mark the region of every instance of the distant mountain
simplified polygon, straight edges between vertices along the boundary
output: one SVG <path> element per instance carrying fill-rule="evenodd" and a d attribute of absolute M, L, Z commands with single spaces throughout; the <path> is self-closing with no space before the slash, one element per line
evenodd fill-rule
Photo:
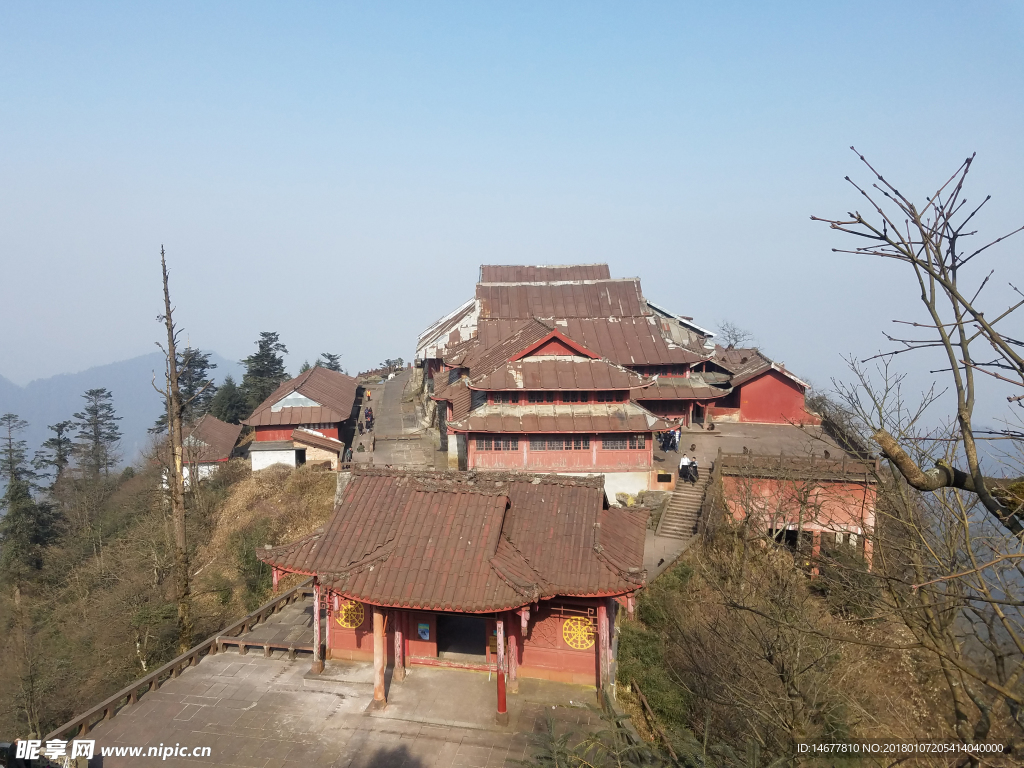
<path fill-rule="evenodd" d="M 126 463 L 134 460 L 149 445 L 150 437 L 147 431 L 153 424 L 163 407 L 160 396 L 154 391 L 152 384 L 154 372 L 162 378 L 164 359 L 160 351 L 134 358 L 96 367 L 78 373 L 64 374 L 33 381 L 21 388 L 0 375 L 0 414 L 14 412 L 30 424 L 24 435 L 32 452 L 52 434 L 46 426 L 68 419 L 84 405 L 82 394 L 88 389 L 104 387 L 112 392 L 115 411 L 123 419 L 118 423 L 123 436 L 120 449 Z M 225 359 L 213 352 L 210 360 L 218 366 L 213 372 L 218 385 L 228 373 L 240 382 L 243 368 L 239 363 Z"/>

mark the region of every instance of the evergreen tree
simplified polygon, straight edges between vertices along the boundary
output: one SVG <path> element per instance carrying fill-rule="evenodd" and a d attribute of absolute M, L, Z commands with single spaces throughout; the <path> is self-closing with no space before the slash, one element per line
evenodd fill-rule
<path fill-rule="evenodd" d="M 233 424 L 237 424 L 248 415 L 246 399 L 241 390 L 229 374 L 218 389 L 210 405 L 209 413 L 222 421 Z"/>
<path fill-rule="evenodd" d="M 331 371 L 342 372 L 340 361 L 341 354 L 339 355 L 328 353 L 321 353 L 320 357 L 324 359 L 322 361 L 318 360 L 316 364 L 319 366 Z"/>
<path fill-rule="evenodd" d="M 189 425 L 195 424 L 204 415 L 209 412 L 218 388 L 213 382 L 209 372 L 218 366 L 209 360 L 210 354 L 188 347 L 183 352 L 178 354 L 179 386 L 182 403 L 182 415 L 183 423 Z M 167 433 L 167 414 L 165 409 L 149 432 L 155 434 Z"/>
<path fill-rule="evenodd" d="M 16 436 L 29 425 L 14 413 L 8 413 L 0 416 L 0 480 L 11 484 L 21 480 L 29 483 L 35 479 L 35 474 L 29 467 L 27 463 L 27 449 L 25 441 Z"/>
<path fill-rule="evenodd" d="M 112 404 L 112 394 L 105 388 L 87 390 L 83 397 L 87 404 L 83 411 L 73 415 L 75 421 L 73 425 L 77 433 L 74 446 L 74 452 L 79 466 L 89 477 L 98 477 L 101 473 L 108 476 L 110 468 L 116 465 L 118 459 L 116 448 L 121 436 L 119 428 L 116 422 L 122 418 L 116 415 Z"/>
<path fill-rule="evenodd" d="M 31 494 L 31 486 L 36 476 L 27 461 L 26 443 L 16 436 L 27 427 L 27 423 L 14 414 L 8 413 L 0 417 L 2 436 L 0 443 L 0 480 L 6 481 L 6 489 L 0 500 L 0 511 L 4 512 L 0 524 L 0 574 L 19 582 L 25 570 L 31 569 L 39 570 L 42 566 L 41 551 L 51 532 L 52 522 L 48 507 L 35 502 Z"/>
<path fill-rule="evenodd" d="M 304 361 L 299 369 L 299 375 L 303 374 L 310 370 L 313 366 L 310 365 L 308 361 Z M 315 366 L 319 367 L 320 363 L 317 361 Z"/>
<path fill-rule="evenodd" d="M 54 432 L 54 436 L 43 442 L 40 450 L 37 451 L 33 460 L 33 466 L 39 473 L 48 475 L 52 472 L 54 484 L 59 479 L 70 462 L 73 451 L 73 443 L 69 433 L 73 425 L 69 419 L 53 425 L 48 425 L 48 429 Z"/>
<path fill-rule="evenodd" d="M 0 575 L 16 582 L 23 580 L 29 571 L 42 569 L 42 551 L 53 535 L 53 517 L 49 506 L 38 503 L 32 498 L 30 484 L 20 476 L 10 482 L 0 502 L 0 508 L 4 513 L 0 523 Z"/>
<path fill-rule="evenodd" d="M 259 340 L 255 342 L 258 348 L 257 352 L 241 361 L 247 367 L 241 384 L 241 390 L 245 398 L 249 414 L 264 401 L 278 386 L 289 378 L 285 370 L 283 355 L 289 351 L 279 340 L 279 335 L 274 332 L 261 332 Z"/>

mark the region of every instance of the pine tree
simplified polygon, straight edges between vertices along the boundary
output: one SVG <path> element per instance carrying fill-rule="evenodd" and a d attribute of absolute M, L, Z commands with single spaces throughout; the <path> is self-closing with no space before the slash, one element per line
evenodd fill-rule
<path fill-rule="evenodd" d="M 210 405 L 209 413 L 222 421 L 233 424 L 237 424 L 249 414 L 245 396 L 229 374 L 217 391 Z"/>
<path fill-rule="evenodd" d="M 321 353 L 320 357 L 324 359 L 321 361 L 317 360 L 317 365 L 331 371 L 338 372 L 342 372 L 340 361 L 341 354 L 339 355 L 328 353 Z"/>
<path fill-rule="evenodd" d="M 0 448 L 0 478 L 6 482 L 6 489 L 0 500 L 0 511 L 4 512 L 0 524 L 0 574 L 17 582 L 23 580 L 25 570 L 39 570 L 42 566 L 42 549 L 52 532 L 52 516 L 48 507 L 36 503 L 31 494 L 32 483 L 36 476 L 27 462 L 26 441 L 17 438 L 17 434 L 27 427 L 27 423 L 13 413 L 0 415 L 0 428 L 3 432 Z"/>
<path fill-rule="evenodd" d="M 73 424 L 69 419 L 53 425 L 48 425 L 48 429 L 54 432 L 54 436 L 43 442 L 41 448 L 36 453 L 33 460 L 33 466 L 40 473 L 46 475 L 53 474 L 53 483 L 58 481 L 69 464 L 73 451 L 73 443 L 69 434 Z"/>
<path fill-rule="evenodd" d="M 112 395 L 106 388 L 88 389 L 83 396 L 87 404 L 82 412 L 74 414 L 74 427 L 77 433 L 74 446 L 74 452 L 79 466 L 90 477 L 109 474 L 109 470 L 116 465 L 118 458 L 116 450 L 121 434 L 116 422 L 122 418 L 116 415 L 112 403 Z"/>
<path fill-rule="evenodd" d="M 249 414 L 261 404 L 278 386 L 289 378 L 285 370 L 283 355 L 289 351 L 279 340 L 279 335 L 274 332 L 261 332 L 259 340 L 255 342 L 258 348 L 257 352 L 241 361 L 247 367 L 241 385 L 241 390 L 245 397 Z"/>
<path fill-rule="evenodd" d="M 304 361 L 299 369 L 299 375 L 308 372 L 313 366 L 310 365 L 308 361 Z M 320 364 L 318 360 L 315 366 L 319 367 Z"/>
<path fill-rule="evenodd" d="M 197 423 L 201 417 L 210 411 L 211 405 L 218 389 L 209 374 L 217 366 L 209 360 L 210 354 L 188 347 L 182 353 L 178 354 L 179 384 L 183 407 L 182 414 L 183 423 L 190 425 Z M 149 432 L 155 434 L 167 433 L 167 415 L 165 409 Z"/>
<path fill-rule="evenodd" d="M 9 482 L 0 504 L 4 513 L 0 523 L 0 575 L 16 583 L 25 579 L 29 572 L 41 569 L 43 549 L 53 536 L 53 515 L 48 505 L 38 503 L 32 498 L 30 484 L 20 476 Z"/>
<path fill-rule="evenodd" d="M 22 480 L 29 483 L 35 479 L 35 474 L 29 467 L 27 463 L 27 449 L 25 441 L 17 437 L 29 424 L 13 413 L 8 413 L 0 416 L 0 480 L 10 484 Z"/>

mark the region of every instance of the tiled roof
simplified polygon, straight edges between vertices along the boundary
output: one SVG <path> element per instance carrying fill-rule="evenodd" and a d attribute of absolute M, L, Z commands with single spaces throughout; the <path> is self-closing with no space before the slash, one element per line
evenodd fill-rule
<path fill-rule="evenodd" d="M 327 588 L 349 598 L 377 605 L 480 613 L 513 609 L 555 595 L 615 595 L 636 591 L 646 580 L 642 565 L 646 512 L 605 510 L 602 478 L 578 478 L 490 473 L 417 473 L 357 467 L 326 530 L 285 546 L 256 552 L 261 560 L 287 571 L 318 575 Z"/>
<path fill-rule="evenodd" d="M 732 391 L 732 387 L 727 384 L 717 386 L 707 381 L 702 373 L 693 373 L 689 378 L 675 377 L 660 377 L 655 384 L 635 393 L 634 397 L 641 402 L 649 400 L 704 399 L 713 399 L 726 396 Z M 709 376 L 717 377 L 716 373 Z"/>
<path fill-rule="evenodd" d="M 547 319 L 543 322 L 600 356 L 620 365 L 641 365 L 693 363 L 705 360 L 708 355 L 671 342 L 666 339 L 661 327 L 662 320 L 655 317 L 633 317 L 607 318 L 563 318 Z M 486 349 L 504 341 L 523 328 L 523 321 L 480 319 L 477 328 L 477 339 L 481 348 Z"/>
<path fill-rule="evenodd" d="M 571 318 L 640 317 L 650 315 L 642 294 L 639 279 L 576 282 L 536 283 L 479 283 L 476 288 L 476 297 L 480 304 L 480 319 Z"/>
<path fill-rule="evenodd" d="M 431 326 L 420 334 L 417 341 L 417 352 L 431 358 L 449 346 L 467 340 L 463 335 L 462 328 L 470 329 L 474 323 L 474 315 L 476 311 L 476 303 L 475 299 L 470 299 L 453 312 L 437 321 Z"/>
<path fill-rule="evenodd" d="M 445 364 L 468 368 L 473 376 L 489 372 L 508 361 L 515 355 L 551 333 L 552 326 L 536 319 L 530 319 L 519 323 L 505 338 L 484 340 L 479 337 L 459 346 L 450 354 L 445 356 Z"/>
<path fill-rule="evenodd" d="M 462 419 L 454 419 L 448 424 L 452 429 L 462 432 L 507 433 L 589 433 L 612 432 L 645 432 L 665 430 L 673 426 L 633 402 L 619 403 L 539 404 L 487 404 L 472 410 Z"/>
<path fill-rule="evenodd" d="M 281 426 L 316 423 L 338 423 L 350 418 L 357 393 L 357 379 L 318 366 L 283 384 L 258 407 L 249 418 L 241 423 L 251 426 Z M 319 404 L 319 406 L 285 407 L 274 410 L 273 406 L 293 391 Z"/>
<path fill-rule="evenodd" d="M 185 461 L 203 463 L 224 461 L 229 459 L 243 426 L 226 423 L 207 413 L 191 428 L 186 426 L 184 430 L 185 452 Z"/>
<path fill-rule="evenodd" d="M 557 390 L 605 390 L 637 388 L 646 382 L 639 374 L 603 360 L 594 360 L 582 357 L 558 356 L 539 356 L 522 359 L 507 363 L 492 371 L 470 378 L 469 388 L 484 390 Z"/>
<path fill-rule="evenodd" d="M 481 265 L 479 283 L 541 283 L 555 281 L 590 280 L 611 279 L 610 270 L 607 263 L 559 265 Z"/>
<path fill-rule="evenodd" d="M 295 442 L 319 448 L 341 454 L 345 447 L 345 444 L 337 439 L 331 438 L 306 429 L 294 429 L 290 438 Z"/>
<path fill-rule="evenodd" d="M 733 373 L 731 383 L 733 387 L 739 386 L 769 371 L 774 370 L 790 379 L 805 389 L 810 389 L 810 385 L 798 378 L 781 364 L 776 363 L 755 348 L 737 348 L 716 346 L 714 362 L 718 363 Z"/>

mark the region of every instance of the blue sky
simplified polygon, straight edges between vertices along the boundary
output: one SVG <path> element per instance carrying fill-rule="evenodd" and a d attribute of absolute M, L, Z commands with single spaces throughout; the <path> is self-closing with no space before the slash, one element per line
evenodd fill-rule
<path fill-rule="evenodd" d="M 0 4 L 0 374 L 18 383 L 149 352 L 160 335 L 159 247 L 167 246 L 179 321 L 193 343 L 234 359 L 248 354 L 259 331 L 276 329 L 290 349 L 290 370 L 322 351 L 340 352 L 353 373 L 389 356 L 411 357 L 417 332 L 470 296 L 480 263 L 610 262 L 614 276 L 641 276 L 647 297 L 712 328 L 725 318 L 753 330 L 766 351 L 820 387 L 843 372 L 842 354 L 865 356 L 878 348 L 891 318 L 920 316 L 907 277 L 894 267 L 830 253 L 845 242 L 808 216 L 841 214 L 859 203 L 842 176 L 859 174 L 852 143 L 913 195 L 923 196 L 974 150 L 979 155 L 971 190 L 995 196 L 980 226 L 993 235 L 1022 222 L 1024 3 L 458 3 L 151 3 Z M 1011 242 L 991 262 L 1004 282 L 1019 271 L 1021 244 Z"/>

